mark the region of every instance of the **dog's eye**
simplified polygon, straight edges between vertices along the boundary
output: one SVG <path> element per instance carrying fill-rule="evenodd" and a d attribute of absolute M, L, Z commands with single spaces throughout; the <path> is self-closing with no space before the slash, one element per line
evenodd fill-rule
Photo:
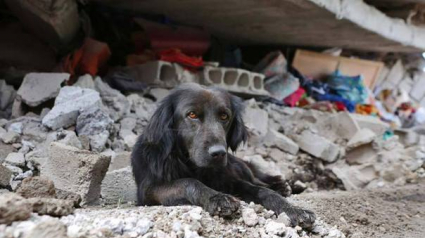
<path fill-rule="evenodd" d="M 193 112 L 189 112 L 188 115 L 189 118 L 192 119 L 196 119 L 199 117 Z"/>
<path fill-rule="evenodd" d="M 224 113 L 220 115 L 220 119 L 224 121 L 227 121 L 229 117 L 228 114 Z"/>

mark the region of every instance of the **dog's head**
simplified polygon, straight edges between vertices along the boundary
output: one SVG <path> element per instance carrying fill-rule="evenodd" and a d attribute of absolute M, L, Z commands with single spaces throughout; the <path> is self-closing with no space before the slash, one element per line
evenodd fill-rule
<path fill-rule="evenodd" d="M 208 88 L 195 84 L 184 84 L 174 90 L 163 100 L 151 119 L 145 133 L 146 142 L 153 146 L 157 146 L 164 158 L 167 157 L 172 153 L 179 153 L 185 157 L 198 167 L 225 166 L 227 163 L 227 151 L 229 147 L 234 152 L 241 142 L 245 142 L 247 138 L 247 132 L 242 119 L 242 113 L 243 107 L 241 99 L 228 93 L 222 89 L 216 88 Z"/>

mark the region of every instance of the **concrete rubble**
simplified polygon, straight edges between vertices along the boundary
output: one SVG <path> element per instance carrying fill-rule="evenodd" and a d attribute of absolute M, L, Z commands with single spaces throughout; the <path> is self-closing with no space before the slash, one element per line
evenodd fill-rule
<path fill-rule="evenodd" d="M 161 99 L 169 93 L 169 89 L 157 88 L 144 93 L 124 94 L 112 88 L 98 77 L 94 79 L 88 74 L 79 78 L 74 86 L 62 86 L 59 79 L 51 95 L 31 101 L 33 105 L 55 99 L 54 107 L 38 114 L 22 116 L 8 120 L 0 120 L 0 188 L 15 192 L 17 197 L 11 197 L 0 192 L 0 210 L 3 203 L 17 202 L 3 206 L 16 216 L 1 218 L 0 233 L 36 234 L 35 227 L 43 227 L 50 223 L 62 235 L 65 226 L 66 237 L 79 237 L 96 233 L 103 229 L 114 236 L 119 235 L 155 237 L 165 236 L 189 237 L 208 236 L 218 234 L 241 237 L 345 237 L 340 231 L 318 221 L 316 229 L 309 233 L 299 228 L 291 228 L 287 220 L 282 215 L 275 219 L 259 205 L 243 204 L 238 218 L 232 224 L 211 216 L 197 207 L 166 208 L 162 207 L 106 209 L 94 210 L 88 207 L 74 211 L 75 207 L 99 204 L 110 206 L 123 206 L 136 203 L 136 187 L 132 174 L 130 160 L 132 148 L 143 131 Z M 245 102 L 244 120 L 250 136 L 248 142 L 236 152 L 236 156 L 256 166 L 262 171 L 274 176 L 281 176 L 286 182 L 286 195 L 332 189 L 356 190 L 366 188 L 392 187 L 425 181 L 425 138 L 415 131 L 405 130 L 388 136 L 389 125 L 374 118 L 342 112 L 333 114 L 312 110 L 283 107 L 250 99 Z M 30 102 L 29 98 L 20 97 L 21 102 L 26 104 Z M 18 204 L 22 211 L 15 211 L 13 204 Z M 157 220 L 159 216 L 167 218 Z"/>

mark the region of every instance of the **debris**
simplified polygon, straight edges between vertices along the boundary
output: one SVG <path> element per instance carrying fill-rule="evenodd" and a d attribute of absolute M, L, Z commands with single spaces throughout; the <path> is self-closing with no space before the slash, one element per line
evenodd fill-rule
<path fill-rule="evenodd" d="M 366 128 L 367 128 L 374 132 L 376 135 L 380 135 L 384 134 L 387 129 L 389 129 L 389 125 L 384 122 L 382 122 L 379 118 L 357 114 L 351 114 L 351 117 L 357 122 L 361 129 Z"/>
<path fill-rule="evenodd" d="M 273 145 L 282 150 L 291 154 L 295 155 L 298 153 L 299 147 L 296 143 L 289 138 L 282 134 L 272 129 L 269 129 L 264 142 L 267 146 L 272 147 Z"/>
<path fill-rule="evenodd" d="M 350 166 L 342 164 L 340 165 L 332 167 L 332 171 L 343 183 L 346 190 L 356 190 L 364 187 L 370 182 L 378 177 L 378 175 L 373 165 L 369 164 L 354 166 Z"/>
<path fill-rule="evenodd" d="M 12 193 L 4 193 L 0 195 L 0 224 L 4 224 L 9 225 L 13 222 L 18 221 L 25 220 L 29 218 L 31 214 L 32 210 L 31 204 L 26 200 L 20 196 L 16 194 Z"/>
<path fill-rule="evenodd" d="M 247 104 L 248 104 L 245 109 L 245 112 L 243 118 L 246 127 L 252 132 L 256 135 L 262 137 L 266 136 L 266 135 L 268 131 L 268 113 L 264 110 L 259 108 L 255 100 L 256 99 L 252 99 L 247 102 Z"/>
<path fill-rule="evenodd" d="M 9 131 L 5 133 L 1 133 L 0 131 L 0 137 L 4 143 L 8 144 L 12 144 L 18 142 L 20 137 L 19 138 L 19 134 L 13 131 Z"/>
<path fill-rule="evenodd" d="M 21 167 L 25 166 L 25 159 L 23 154 L 18 152 L 19 153 L 11 153 L 6 157 L 5 162 L 11 165 Z"/>
<path fill-rule="evenodd" d="M 58 94 L 61 88 L 61 84 L 65 81 L 69 79 L 70 75 L 66 73 L 30 73 L 25 76 L 24 80 L 19 89 L 17 93 L 18 95 L 24 103 L 31 107 L 35 107 L 51 99 L 55 98 Z"/>
<path fill-rule="evenodd" d="M 51 180 L 37 176 L 35 177 L 30 177 L 23 180 L 20 186 L 16 192 L 18 194 L 25 198 L 56 198 L 56 191 L 53 183 Z"/>
<path fill-rule="evenodd" d="M 61 222 L 57 220 L 51 219 L 49 219 L 38 224 L 33 228 L 31 230 L 26 237 L 37 238 L 68 238 L 67 231 L 67 227 Z"/>
<path fill-rule="evenodd" d="M 106 173 L 105 177 L 102 182 L 101 193 L 105 203 L 108 204 L 115 204 L 132 202 L 136 202 L 137 198 L 137 187 L 133 175 L 131 167 L 127 167 L 115 170 L 111 170 Z"/>
<path fill-rule="evenodd" d="M 8 168 L 4 166 L 0 163 L 0 187 L 4 187 L 8 186 L 12 177 L 12 172 Z"/>
<path fill-rule="evenodd" d="M 90 141 L 90 146 L 92 151 L 99 152 L 103 151 L 105 149 L 105 145 L 110 135 L 110 131 L 112 127 L 113 121 L 109 116 L 109 115 L 99 108 L 93 107 L 95 108 L 89 108 L 82 110 L 80 114 L 77 119 L 76 130 L 79 136 L 83 135 L 88 137 Z"/>
<path fill-rule="evenodd" d="M 49 158 L 47 160 L 41 171 L 41 175 L 54 181 L 56 188 L 78 194 L 82 197 L 82 204 L 90 204 L 97 203 L 100 196 L 101 183 L 107 171 L 111 158 L 88 151 L 78 150 L 77 148 L 68 146 L 53 142 L 50 146 Z"/>
<path fill-rule="evenodd" d="M 376 135 L 374 132 L 367 128 L 364 128 L 360 130 L 348 141 L 347 146 L 347 150 L 366 144 L 370 143 L 375 139 Z"/>
<path fill-rule="evenodd" d="M 265 226 L 265 232 L 266 230 L 267 234 L 272 235 L 282 236 L 285 232 L 286 231 L 286 227 L 285 224 L 276 222 L 274 221 L 269 221 Z"/>
<path fill-rule="evenodd" d="M 250 208 L 245 208 L 241 210 L 242 214 L 242 217 L 244 221 L 244 223 L 248 226 L 255 226 L 258 222 L 258 217 L 254 209 Z"/>
<path fill-rule="evenodd" d="M 43 125 L 52 129 L 53 130 L 70 126 L 75 124 L 78 116 L 81 111 L 87 108 L 92 108 L 101 107 L 102 103 L 98 92 L 90 89 L 84 89 L 77 87 L 66 86 L 61 89 L 55 101 L 55 105 L 49 113 L 44 117 L 42 121 Z"/>
<path fill-rule="evenodd" d="M 73 213 L 74 211 L 74 203 L 71 201 L 67 200 L 63 200 L 52 198 L 47 198 L 33 197 L 35 198 L 31 198 L 27 199 L 27 201 L 32 207 L 32 211 L 40 215 L 47 215 L 57 217 L 66 216 Z"/>
<path fill-rule="evenodd" d="M 95 86 L 93 78 L 90 74 L 86 74 L 84 75 L 79 77 L 77 81 L 73 86 L 77 86 L 82 88 L 86 88 L 95 90 Z"/>
<path fill-rule="evenodd" d="M 126 115 L 130 112 L 130 104 L 126 97 L 119 92 L 118 90 L 111 88 L 108 84 L 103 82 L 100 77 L 95 77 L 95 89 L 99 92 L 101 97 L 104 104 L 107 108 L 110 116 L 114 121 L 117 121 Z"/>
<path fill-rule="evenodd" d="M 161 99 L 164 99 L 169 93 L 171 91 L 163 88 L 152 88 L 151 90 L 150 88 L 149 94 L 150 94 L 155 97 L 156 101 L 159 102 L 163 100 Z"/>
<path fill-rule="evenodd" d="M 308 130 L 304 130 L 300 135 L 294 135 L 293 137 L 300 147 L 300 149 L 314 156 L 322 159 L 327 162 L 334 162 L 340 157 L 341 153 L 341 149 L 339 146 L 324 138 L 315 134 Z"/>

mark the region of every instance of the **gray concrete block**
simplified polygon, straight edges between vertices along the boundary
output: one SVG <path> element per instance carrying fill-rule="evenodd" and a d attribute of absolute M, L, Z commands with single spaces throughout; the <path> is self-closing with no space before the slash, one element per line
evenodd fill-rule
<path fill-rule="evenodd" d="M 205 67 L 201 75 L 201 83 L 208 86 L 212 85 L 221 87 L 227 90 L 238 93 L 243 93 L 257 95 L 268 95 L 268 92 L 264 88 L 264 75 L 256 73 L 241 69 L 228 68 Z"/>
<path fill-rule="evenodd" d="M 144 64 L 135 66 L 128 67 L 124 70 L 138 81 L 140 81 L 150 85 L 154 85 L 166 87 L 175 87 L 178 83 L 178 76 L 177 72 L 175 68 L 171 63 L 163 61 L 151 61 L 153 62 L 148 62 Z"/>
<path fill-rule="evenodd" d="M 136 202 L 137 198 L 137 187 L 133 177 L 133 174 L 130 166 L 124 168 L 108 172 L 105 177 L 102 183 L 101 192 L 103 200 L 106 204 L 112 204 L 132 202 Z"/>
<path fill-rule="evenodd" d="M 320 158 L 327 162 L 334 162 L 340 157 L 341 153 L 341 148 L 337 145 L 326 139 L 320 136 L 315 134 L 308 130 L 304 130 L 300 135 L 294 135 L 293 138 L 297 143 L 299 145 L 300 149 L 318 158 Z"/>
<path fill-rule="evenodd" d="M 75 193 L 81 196 L 83 205 L 88 204 L 96 204 L 100 198 L 101 186 L 102 181 L 108 169 L 110 162 L 110 157 L 88 151 L 78 149 L 74 147 L 64 145 L 59 143 L 54 142 L 50 144 L 49 157 L 46 161 L 41 171 L 41 176 L 51 179 L 54 183 L 56 188 L 59 189 Z"/>

